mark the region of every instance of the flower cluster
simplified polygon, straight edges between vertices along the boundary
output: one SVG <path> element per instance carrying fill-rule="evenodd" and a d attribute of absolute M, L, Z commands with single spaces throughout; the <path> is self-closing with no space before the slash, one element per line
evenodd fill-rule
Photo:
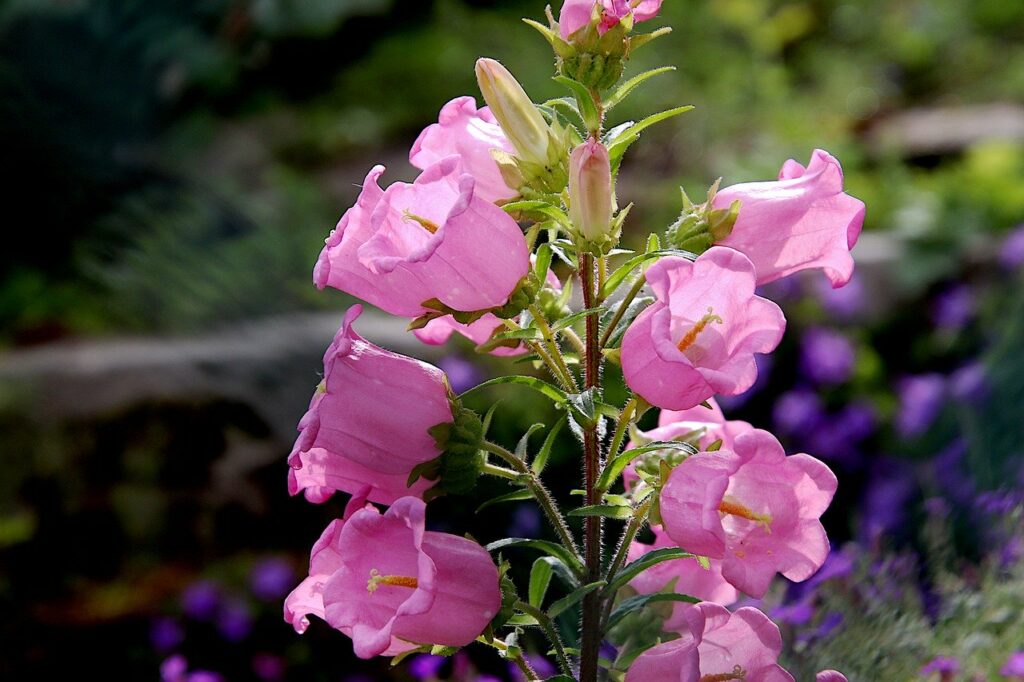
<path fill-rule="evenodd" d="M 700 205 L 684 195 L 681 217 L 639 253 L 617 248 L 629 210 L 616 199 L 616 177 L 624 153 L 647 126 L 686 112 L 685 106 L 606 130 L 607 112 L 643 82 L 669 70 L 657 68 L 615 88 L 630 52 L 669 31 L 636 34 L 635 26 L 658 15 L 660 0 L 567 0 L 558 19 L 529 23 L 551 43 L 568 97 L 537 106 L 510 72 L 495 60 L 479 59 L 475 73 L 487 107 L 466 96 L 450 101 L 412 147 L 410 162 L 422 172 L 413 182 L 380 187 L 381 165 L 370 170 L 357 200 L 330 235 L 313 272 L 316 286 L 336 288 L 402 318 L 422 342 L 442 345 L 456 332 L 494 355 L 523 355 L 551 377 L 506 376 L 487 383 L 532 387 L 564 411 L 582 445 L 584 506 L 565 514 L 540 480 L 557 431 L 531 461 L 528 433 L 514 452 L 486 439 L 493 413 L 482 419 L 464 406 L 441 369 L 368 343 L 352 329 L 363 308 L 353 305 L 324 358 L 324 370 L 290 457 L 289 490 L 319 504 L 339 491 L 352 494 L 343 516 L 329 525 L 313 548 L 308 576 L 285 601 L 285 619 L 302 633 L 314 614 L 352 639 L 357 656 L 449 655 L 476 640 L 492 647 L 527 679 L 540 679 L 519 639 L 534 626 L 549 640 L 562 675 L 593 682 L 601 665 L 616 680 L 792 680 L 778 662 L 782 635 L 768 616 L 750 607 L 728 610 L 742 595 L 762 598 L 777 572 L 798 583 L 816 574 L 830 550 L 821 519 L 838 484 L 829 468 L 808 454 L 787 454 L 772 433 L 724 417 L 713 398 L 740 395 L 757 382 L 760 357 L 778 347 L 787 323 L 779 306 L 754 292 L 758 286 L 806 269 L 821 269 L 834 288 L 849 282 L 865 205 L 844 192 L 841 165 L 827 152 L 815 150 L 807 166 L 788 160 L 776 180 L 711 188 Z M 426 505 L 438 495 L 469 493 L 480 475 L 498 476 L 519 489 L 495 501 L 535 498 L 560 541 L 509 537 L 484 547 L 469 538 L 425 530 Z M 527 546 L 548 554 L 533 565 L 528 598 L 520 598 L 506 562 L 493 560 L 488 550 Z M 623 407 L 606 404 L 601 387 L 602 368 L 620 366 L 631 395 Z M 601 542 L 603 524 L 626 520 L 621 540 L 609 558 Z M 569 587 L 567 595 L 543 608 L 553 574 Z M 651 407 L 662 409 L 658 428 L 640 432 L 638 422 Z M 574 640 L 562 641 L 577 613 L 582 624 Z M 637 542 L 637 534 L 650 523 L 654 545 Z M 573 286 L 582 291 L 582 310 L 572 311 Z M 567 520 L 583 517 L 582 539 Z M 818 680 L 846 679 L 828 670 Z M 611 492 L 621 475 L 626 490 Z"/>

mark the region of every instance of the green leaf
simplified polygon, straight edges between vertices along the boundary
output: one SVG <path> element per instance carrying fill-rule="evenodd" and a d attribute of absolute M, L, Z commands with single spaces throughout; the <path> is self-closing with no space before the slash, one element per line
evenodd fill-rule
<path fill-rule="evenodd" d="M 568 327 L 587 317 L 604 312 L 604 307 L 596 307 L 574 313 L 558 320 L 551 325 L 552 330 L 556 332 Z"/>
<path fill-rule="evenodd" d="M 506 624 L 514 626 L 535 626 L 540 623 L 532 616 L 525 614 L 518 614 L 509 618 Z"/>
<path fill-rule="evenodd" d="M 550 219 L 564 226 L 570 225 L 570 221 L 564 212 L 559 208 L 547 202 L 539 200 L 522 200 L 504 204 L 500 207 L 511 215 L 520 214 L 531 219 L 541 221 Z"/>
<path fill-rule="evenodd" d="M 599 129 L 600 125 L 600 115 L 597 109 L 592 96 L 588 88 L 581 83 L 563 75 L 554 76 L 553 80 L 563 86 L 570 90 L 575 97 L 582 117 L 588 131 L 595 131 Z"/>
<path fill-rule="evenodd" d="M 429 645 L 424 645 L 398 654 L 391 658 L 390 665 L 393 667 L 399 665 L 409 656 L 419 653 L 428 653 L 433 647 Z"/>
<path fill-rule="evenodd" d="M 542 338 L 541 332 L 536 327 L 529 327 L 500 333 L 493 336 L 493 340 L 520 340 L 525 339 L 530 340 Z"/>
<path fill-rule="evenodd" d="M 548 433 L 541 448 L 532 462 L 531 468 L 538 477 L 543 472 L 551 453 L 556 437 L 566 422 L 567 418 L 563 416 L 551 429 Z"/>
<path fill-rule="evenodd" d="M 686 258 L 691 261 L 696 260 L 697 255 L 690 252 L 674 249 L 660 249 L 639 254 L 627 260 L 608 277 L 602 290 L 602 297 L 609 298 L 626 280 L 635 269 L 651 260 L 667 256 L 676 256 Z"/>
<path fill-rule="evenodd" d="M 666 561 L 694 557 L 694 555 L 676 547 L 671 547 L 652 550 L 625 566 L 608 585 L 605 591 L 610 594 L 629 583 L 632 579 L 645 570 L 653 566 Z"/>
<path fill-rule="evenodd" d="M 573 553 L 561 545 L 550 541 L 526 538 L 507 538 L 490 543 L 485 549 L 492 552 L 507 547 L 524 547 L 538 550 L 558 559 L 572 570 L 575 575 L 580 576 L 585 575 L 584 567 Z"/>
<path fill-rule="evenodd" d="M 481 389 L 504 384 L 512 384 L 525 386 L 547 397 L 556 403 L 563 404 L 568 400 L 568 394 L 561 389 L 538 378 L 524 375 L 509 375 L 495 378 L 482 383 L 462 393 L 458 398 L 463 399 L 468 395 Z"/>
<path fill-rule="evenodd" d="M 525 434 L 521 438 L 517 445 L 515 452 L 516 456 L 521 460 L 525 461 L 527 458 L 527 450 L 530 436 L 538 430 L 544 428 L 546 424 L 540 423 L 536 423 L 531 425 Z"/>
<path fill-rule="evenodd" d="M 547 611 L 548 616 L 553 619 L 573 606 L 584 598 L 588 594 L 604 586 L 606 582 L 602 580 L 584 585 L 578 588 L 568 595 L 558 600 L 551 605 Z"/>
<path fill-rule="evenodd" d="M 666 26 L 647 34 L 639 34 L 635 35 L 630 38 L 630 51 L 634 52 L 645 45 L 659 38 L 672 32 L 672 27 Z"/>
<path fill-rule="evenodd" d="M 475 513 L 479 513 L 485 509 L 493 505 L 502 503 L 526 500 L 533 498 L 531 491 L 524 489 L 520 489 L 493 498 L 484 502 L 477 508 Z"/>
<path fill-rule="evenodd" d="M 634 124 L 617 136 L 617 139 L 606 141 L 609 151 L 613 174 L 617 171 L 618 167 L 625 152 L 639 137 L 642 131 L 655 124 L 689 111 L 695 107 L 688 105 L 671 109 L 649 116 Z"/>
<path fill-rule="evenodd" d="M 553 255 L 550 245 L 546 243 L 540 246 L 536 253 L 536 258 L 534 267 L 534 271 L 537 277 L 540 282 L 546 282 L 547 274 L 550 268 Z"/>
<path fill-rule="evenodd" d="M 577 423 L 584 428 L 588 428 L 596 423 L 598 418 L 599 391 L 595 388 L 591 388 L 581 393 L 571 394 L 566 394 L 566 404 Z"/>
<path fill-rule="evenodd" d="M 486 413 L 482 421 L 482 437 L 486 437 L 495 412 L 500 404 L 500 400 L 493 403 Z"/>
<path fill-rule="evenodd" d="M 692 596 L 678 593 L 656 593 L 652 594 L 641 595 L 624 600 L 613 610 L 605 626 L 606 632 L 612 629 L 625 617 L 631 613 L 640 609 L 650 603 L 668 601 L 689 603 L 693 604 L 700 603 L 700 599 Z"/>
<path fill-rule="evenodd" d="M 585 134 L 586 124 L 579 110 L 578 106 L 574 97 L 565 97 L 549 100 L 538 107 L 543 111 L 546 108 L 558 116 L 564 124 L 568 124 L 581 136 Z"/>
<path fill-rule="evenodd" d="M 678 441 L 657 441 L 643 446 L 625 450 L 605 465 L 598 482 L 598 490 L 608 490 L 615 482 L 631 461 L 641 455 L 655 451 L 669 449 L 686 451 L 689 455 L 696 454 L 696 450 L 690 444 Z"/>
<path fill-rule="evenodd" d="M 539 558 L 533 564 L 530 575 L 528 594 L 528 603 L 537 608 L 541 608 L 545 595 L 550 583 L 553 573 L 553 569 L 550 563 L 543 558 Z"/>
<path fill-rule="evenodd" d="M 571 510 L 566 515 L 570 517 L 586 517 L 599 516 L 607 518 L 622 520 L 632 518 L 633 510 L 631 506 L 606 505 L 594 505 L 586 506 Z"/>
<path fill-rule="evenodd" d="M 628 80 L 624 83 L 605 101 L 604 106 L 606 112 L 621 102 L 637 87 L 652 77 L 677 70 L 675 66 L 667 66 L 650 70 L 642 73 Z"/>

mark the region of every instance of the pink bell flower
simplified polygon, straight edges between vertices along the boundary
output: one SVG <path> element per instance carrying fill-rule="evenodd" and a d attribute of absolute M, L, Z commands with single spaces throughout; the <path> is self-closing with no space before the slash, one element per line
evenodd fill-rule
<path fill-rule="evenodd" d="M 787 456 L 776 438 L 764 430 L 754 430 L 736 438 L 733 450 L 701 453 L 688 458 L 673 469 L 661 492 L 660 509 L 666 532 L 677 545 L 692 553 L 722 560 L 723 577 L 741 591 L 757 599 L 764 596 L 776 571 L 796 583 L 808 579 L 822 566 L 829 552 L 829 543 L 820 518 L 832 500 L 837 486 L 836 476 L 825 464 L 806 454 Z"/>
<path fill-rule="evenodd" d="M 428 430 L 435 425 L 453 422 L 445 375 L 440 369 L 418 360 L 382 349 L 366 341 L 353 330 L 352 324 L 362 311 L 362 306 L 356 304 L 347 311 L 343 324 L 324 357 L 324 380 L 313 396 L 308 411 L 299 423 L 300 434 L 289 457 L 289 491 L 293 496 L 303 490 L 307 499 L 317 503 L 324 502 L 336 491 L 356 492 L 366 485 L 372 487 L 367 496 L 371 501 L 387 504 L 406 495 L 421 496 L 431 483 L 421 478 L 410 488 L 406 486 L 408 476 L 416 465 L 437 458 L 441 453 Z"/>
<path fill-rule="evenodd" d="M 621 346 L 621 358 L 624 377 L 630 388 L 653 405 L 670 410 L 684 410 L 694 407 L 715 394 L 734 395 L 742 393 L 753 385 L 758 375 L 754 354 L 770 352 L 779 344 L 785 328 L 785 318 L 780 308 L 773 302 L 755 295 L 755 270 L 749 259 L 738 251 L 722 247 L 712 247 L 694 262 L 678 257 L 663 257 L 647 271 L 647 281 L 658 300 L 639 315 L 626 332 Z"/>
<path fill-rule="evenodd" d="M 601 36 L 631 14 L 635 23 L 646 21 L 653 18 L 659 13 L 663 0 L 565 0 L 559 15 L 559 26 L 561 37 L 568 41 L 572 35 L 590 23 L 595 4 L 600 4 L 602 14 L 598 29 Z"/>
<path fill-rule="evenodd" d="M 414 318 L 429 311 L 421 304 L 435 298 L 454 310 L 471 312 L 503 306 L 529 269 L 529 258 L 525 239 L 517 223 L 500 208 L 475 193 L 475 178 L 464 171 L 460 156 L 448 156 L 425 170 L 413 183 L 395 183 L 383 192 L 377 184 L 384 167 L 376 166 L 368 176 L 356 205 L 343 216 L 336 229 L 332 232 L 314 270 L 314 281 L 321 289 L 327 285 L 357 296 L 395 315 Z"/>
<path fill-rule="evenodd" d="M 805 269 L 821 268 L 835 289 L 845 285 L 853 276 L 854 262 L 850 253 L 859 238 L 865 215 L 865 203 L 843 192 L 843 172 L 837 159 L 821 149 L 814 151 L 807 168 L 794 160 L 787 161 L 781 169 L 778 181 L 751 182 L 720 189 L 713 202 L 714 209 L 727 209 L 735 200 L 740 202 L 739 213 L 731 234 L 719 243 L 739 250 L 748 256 L 756 267 L 758 284 L 764 284 Z"/>
<path fill-rule="evenodd" d="M 783 646 L 779 628 L 762 612 L 748 606 L 731 613 L 721 605 L 703 602 L 686 612 L 687 627 L 680 629 L 681 638 L 658 645 L 644 652 L 631 665 L 626 676 L 626 682 L 690 682 L 740 680 L 747 682 L 794 682 L 794 678 L 776 662 Z"/>
<path fill-rule="evenodd" d="M 709 560 L 709 568 L 705 569 L 695 558 L 684 558 L 662 562 L 643 571 L 628 583 L 640 594 L 650 594 L 663 591 L 670 582 L 677 580 L 675 590 L 703 600 L 727 606 L 736 602 L 739 596 L 737 590 L 723 578 L 721 560 Z M 628 552 L 628 560 L 631 562 L 654 550 L 677 546 L 659 525 L 650 527 L 656 539 L 651 545 L 633 541 Z M 665 631 L 677 631 L 686 627 L 685 613 L 695 605 L 675 601 L 672 607 L 672 613 L 662 626 Z"/>
<path fill-rule="evenodd" d="M 507 186 L 503 179 L 498 166 L 490 151 L 496 149 L 512 154 L 514 150 L 488 107 L 477 110 L 474 98 L 466 96 L 451 100 L 441 110 L 438 123 L 431 125 L 424 129 L 414 144 L 410 153 L 410 164 L 422 170 L 454 154 L 461 157 L 464 170 L 476 179 L 476 195 L 487 201 L 494 202 L 511 199 L 518 195 L 517 191 Z"/>
<path fill-rule="evenodd" d="M 416 645 L 429 644 L 458 647 L 467 645 L 480 635 L 500 609 L 501 597 L 497 568 L 486 550 L 478 544 L 460 536 L 425 530 L 425 502 L 407 496 L 397 501 L 383 515 L 371 505 L 356 511 L 343 523 L 338 525 L 328 545 L 336 557 L 337 566 L 321 589 L 325 618 L 329 624 L 352 638 L 356 655 L 362 658 L 393 654 Z"/>

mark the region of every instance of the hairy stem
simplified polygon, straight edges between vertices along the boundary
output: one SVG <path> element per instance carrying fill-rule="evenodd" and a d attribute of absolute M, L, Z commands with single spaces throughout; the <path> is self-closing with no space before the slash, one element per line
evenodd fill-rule
<path fill-rule="evenodd" d="M 533 669 L 520 651 L 514 655 L 510 655 L 506 653 L 506 658 L 512 661 L 520 670 L 526 680 L 530 681 L 541 680 L 539 676 Z M 488 639 L 482 636 L 477 638 L 478 641 L 488 645 L 502 652 L 508 652 L 509 647 L 503 641 L 493 638 Z"/>
<path fill-rule="evenodd" d="M 606 455 L 606 461 L 611 462 L 618 454 L 624 440 L 628 427 L 636 417 L 638 401 L 634 395 L 626 404 L 620 416 Z M 605 493 L 605 489 L 598 492 Z"/>
<path fill-rule="evenodd" d="M 638 278 L 629 291 L 619 304 L 618 308 L 614 316 L 607 326 L 599 344 L 600 349 L 606 347 L 609 340 L 616 327 L 621 320 L 629 306 L 643 288 L 646 283 L 646 277 L 642 276 Z"/>
<path fill-rule="evenodd" d="M 607 571 L 606 580 L 610 582 L 624 565 L 631 545 L 637 534 L 647 520 L 647 516 L 653 501 L 649 498 L 635 509 L 633 514 L 623 531 L 614 558 Z M 601 621 L 602 627 L 609 617 L 614 601 L 615 594 L 607 594 Z"/>
<path fill-rule="evenodd" d="M 516 608 L 520 610 L 524 613 L 536 619 L 555 650 L 558 663 L 562 673 L 571 677 L 573 673 L 570 662 L 568 658 L 562 642 L 554 623 L 550 617 L 542 610 L 520 600 L 516 604 Z"/>
<path fill-rule="evenodd" d="M 576 378 L 568 367 L 566 363 L 560 347 L 550 326 L 543 312 L 537 304 L 530 304 L 529 310 L 548 347 L 549 353 L 553 360 L 558 365 L 559 371 L 569 378 L 573 386 L 573 392 L 578 392 L 578 386 L 576 382 Z"/>
<path fill-rule="evenodd" d="M 544 512 L 563 545 L 576 556 L 580 558 L 580 552 L 571 532 L 556 503 L 547 489 L 532 470 L 513 453 L 497 444 L 486 441 L 482 445 L 483 449 L 499 457 L 513 468 L 518 477 L 527 477 L 526 485 L 532 493 Z"/>
<path fill-rule="evenodd" d="M 561 384 L 563 388 L 571 392 L 577 392 L 578 388 L 571 374 L 563 374 L 559 366 L 550 355 L 542 344 L 529 340 L 524 340 L 524 344 L 537 354 L 546 366 L 553 377 Z M 505 320 L 506 327 L 511 331 L 517 331 L 521 328 L 513 320 Z"/>
<path fill-rule="evenodd" d="M 601 638 L 601 591 L 594 591 L 584 597 L 582 605 L 582 628 L 580 662 L 580 682 L 597 682 L 598 661 Z M 601 464 L 597 428 L 596 424 L 584 429 L 584 468 L 586 505 L 598 505 L 597 478 Z M 585 518 L 584 553 L 588 584 L 600 580 L 602 557 L 602 520 L 600 516 L 589 516 Z M 586 318 L 585 356 L 583 360 L 585 371 L 585 384 L 588 389 L 600 387 L 600 354 L 598 320 L 597 316 L 591 315 Z M 589 254 L 581 254 L 579 272 L 586 309 L 594 308 L 596 302 L 594 257 Z"/>

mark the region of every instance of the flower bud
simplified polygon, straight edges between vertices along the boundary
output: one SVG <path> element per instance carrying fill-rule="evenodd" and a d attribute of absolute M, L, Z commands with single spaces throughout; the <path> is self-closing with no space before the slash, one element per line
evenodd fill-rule
<path fill-rule="evenodd" d="M 586 240 L 593 242 L 601 241 L 611 233 L 614 203 L 609 155 L 607 148 L 595 139 L 591 139 L 576 147 L 571 154 L 569 180 L 570 208 L 570 217 L 575 228 Z"/>
<path fill-rule="evenodd" d="M 487 104 L 521 159 L 541 165 L 549 165 L 550 128 L 539 111 L 512 74 L 501 64 L 494 59 L 482 58 L 477 61 L 475 70 L 480 89 Z"/>

